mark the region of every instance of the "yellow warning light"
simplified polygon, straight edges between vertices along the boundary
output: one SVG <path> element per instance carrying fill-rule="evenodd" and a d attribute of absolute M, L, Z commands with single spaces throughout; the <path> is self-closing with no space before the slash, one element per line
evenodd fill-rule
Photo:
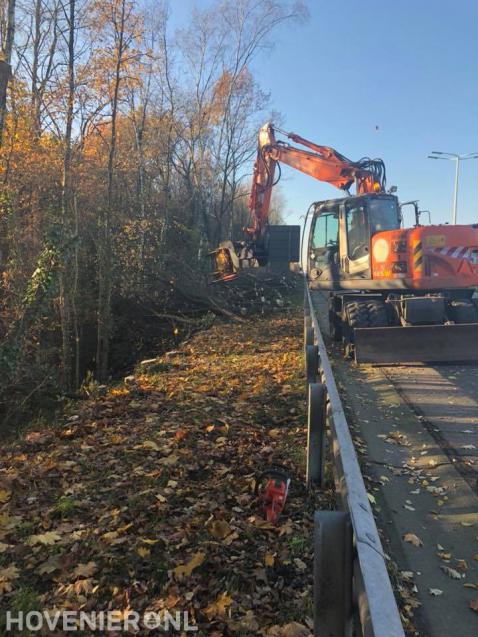
<path fill-rule="evenodd" d="M 381 190 L 381 187 L 379 183 L 378 182 L 374 182 L 373 187 L 374 192 L 377 192 Z"/>

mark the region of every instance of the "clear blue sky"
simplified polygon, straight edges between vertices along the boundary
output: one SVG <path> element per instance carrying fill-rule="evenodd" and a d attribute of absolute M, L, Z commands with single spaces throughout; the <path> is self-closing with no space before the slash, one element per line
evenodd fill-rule
<path fill-rule="evenodd" d="M 369 0 L 365 3 L 354 0 L 308 0 L 310 19 L 304 26 L 283 26 L 274 36 L 275 49 L 255 60 L 253 71 L 263 89 L 271 92 L 271 106 L 282 113 L 284 120 L 283 128 L 296 132 L 320 144 L 332 146 L 353 160 L 366 156 L 383 158 L 387 168 L 388 185 L 397 185 L 400 200 L 419 199 L 422 208 L 431 210 L 433 223 L 450 221 L 451 215 L 455 163 L 426 159 L 431 150 L 465 153 L 478 151 L 478 0 Z M 290 211 L 287 222 L 295 223 L 313 201 L 340 195 L 338 190 L 284 167 L 281 185 Z M 458 210 L 459 222 L 478 222 L 478 160 L 462 161 Z M 185 0 L 180 12 L 185 12 L 185 5 L 210 6 L 208 0 Z"/>

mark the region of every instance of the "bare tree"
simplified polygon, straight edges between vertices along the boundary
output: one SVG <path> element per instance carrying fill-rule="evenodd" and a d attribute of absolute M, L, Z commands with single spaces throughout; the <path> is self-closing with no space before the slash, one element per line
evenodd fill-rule
<path fill-rule="evenodd" d="M 70 0 L 61 4 L 61 8 L 68 26 L 66 41 L 67 49 L 66 61 L 67 65 L 66 121 L 65 126 L 63 161 L 61 183 L 61 215 L 63 238 L 63 243 L 67 244 L 71 241 L 72 233 L 72 225 L 73 197 L 71 164 L 72 160 L 72 137 L 74 114 L 75 90 L 75 34 L 76 0 Z M 71 343 L 71 312 L 75 317 L 75 386 L 78 386 L 79 380 L 78 364 L 79 358 L 78 329 L 74 301 L 69 284 L 70 280 L 70 248 L 65 247 L 62 262 L 62 268 L 60 274 L 60 297 L 59 302 L 61 319 L 63 384 L 68 391 L 71 385 L 71 364 L 72 360 Z"/>
<path fill-rule="evenodd" d="M 134 12 L 135 4 L 128 0 L 113 0 L 108 7 L 104 7 L 100 2 L 97 6 L 97 28 L 110 47 L 109 55 L 103 61 L 107 66 L 110 115 L 107 166 L 107 188 L 106 205 L 100 207 L 99 215 L 100 231 L 98 246 L 98 259 L 99 263 L 98 276 L 98 322 L 96 364 L 98 377 L 103 380 L 107 377 L 111 328 L 111 298 L 113 269 L 112 236 L 111 220 L 114 209 L 114 187 L 117 140 L 117 124 L 122 96 L 122 86 L 125 81 L 125 70 L 142 55 L 132 49 L 138 35 L 139 21 Z"/>
<path fill-rule="evenodd" d="M 209 242 L 215 244 L 224 234 L 224 220 L 231 217 L 239 173 L 254 151 L 256 122 L 255 115 L 265 107 L 268 98 L 255 84 L 249 71 L 249 67 L 259 51 L 270 46 L 269 37 L 278 26 L 287 21 L 296 21 L 305 17 L 306 11 L 302 3 L 295 3 L 292 7 L 275 0 L 239 0 L 216 5 L 195 15 L 194 26 L 181 33 L 180 44 L 194 88 L 190 95 L 191 108 L 185 112 L 185 143 L 190 159 L 190 174 L 196 191 L 202 192 L 200 209 Z M 231 231 L 231 221 L 227 229 Z"/>
<path fill-rule="evenodd" d="M 0 61 L 0 146 L 2 145 L 4 125 L 5 121 L 7 98 L 7 89 L 8 83 L 11 73 L 11 61 L 15 32 L 15 6 L 16 0 L 2 0 L 0 7 L 1 14 L 0 25 L 2 59 Z"/>
<path fill-rule="evenodd" d="M 21 6 L 22 18 L 19 41 L 16 47 L 16 52 L 18 59 L 19 72 L 29 79 L 30 85 L 32 132 L 34 136 L 38 136 L 44 128 L 56 123 L 51 110 L 55 101 L 55 90 L 58 85 L 58 73 L 63 61 L 57 56 L 60 37 L 65 25 L 61 20 L 61 0 L 35 0 Z"/>

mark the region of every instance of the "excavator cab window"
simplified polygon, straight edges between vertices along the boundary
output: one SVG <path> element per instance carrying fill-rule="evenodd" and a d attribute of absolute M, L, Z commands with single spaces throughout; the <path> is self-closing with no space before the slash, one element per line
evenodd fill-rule
<path fill-rule="evenodd" d="M 396 198 L 394 197 L 377 197 L 368 200 L 368 206 L 371 236 L 378 232 L 400 228 L 401 220 Z"/>
<path fill-rule="evenodd" d="M 350 260 L 354 261 L 368 255 L 369 251 L 370 235 L 367 211 L 365 202 L 351 202 L 346 205 L 346 224 L 347 234 L 348 256 Z"/>
<path fill-rule="evenodd" d="M 338 253 L 338 210 L 325 210 L 315 217 L 312 235 L 311 250 L 312 248 L 312 259 L 315 263 L 315 267 L 327 265 L 334 262 Z"/>

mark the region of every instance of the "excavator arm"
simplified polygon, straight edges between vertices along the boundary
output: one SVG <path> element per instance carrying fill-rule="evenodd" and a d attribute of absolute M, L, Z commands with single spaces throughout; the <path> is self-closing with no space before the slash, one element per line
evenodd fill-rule
<path fill-rule="evenodd" d="M 215 280 L 225 280 L 233 278 L 239 269 L 246 263 L 250 265 L 254 261 L 259 265 L 266 265 L 268 261 L 268 244 L 267 229 L 272 189 L 278 180 L 275 176 L 277 165 L 285 164 L 320 181 L 328 183 L 347 192 L 355 184 L 357 194 L 385 191 L 385 168 L 382 160 L 364 158 L 357 162 L 353 162 L 330 147 L 318 145 L 294 133 L 283 133 L 292 141 L 308 149 L 298 148 L 275 138 L 275 129 L 271 123 L 266 123 L 260 130 L 258 136 L 257 154 L 254 166 L 251 191 L 248 204 L 251 220 L 250 226 L 244 229 L 247 237 L 246 242 L 235 245 L 230 241 L 224 243 L 212 253 L 215 270 L 214 274 Z"/>

